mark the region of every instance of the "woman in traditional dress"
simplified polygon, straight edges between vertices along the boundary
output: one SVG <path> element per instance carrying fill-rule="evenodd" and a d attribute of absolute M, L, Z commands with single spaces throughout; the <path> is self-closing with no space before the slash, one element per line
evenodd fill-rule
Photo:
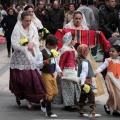
<path fill-rule="evenodd" d="M 21 20 L 18 21 L 13 31 L 11 38 L 12 45 L 15 51 L 13 55 L 12 56 L 10 66 L 10 77 L 9 88 L 11 92 L 15 94 L 17 104 L 20 105 L 20 100 L 25 99 L 26 99 L 26 104 L 28 109 L 32 109 L 33 108 L 32 103 L 40 103 L 40 100 L 44 98 L 45 98 L 45 89 L 41 79 L 41 77 L 39 73 L 36 68 L 35 63 L 35 59 L 38 52 L 39 54 L 39 43 L 38 38 L 37 29 L 31 25 L 31 19 L 32 21 L 31 15 L 27 12 L 23 12 L 21 15 Z"/>
<path fill-rule="evenodd" d="M 24 9 L 24 11 L 28 11 L 32 17 L 32 22 L 34 23 L 38 30 L 43 28 L 43 26 L 41 22 L 36 16 L 34 13 L 34 10 L 32 6 L 31 5 L 27 5 Z"/>

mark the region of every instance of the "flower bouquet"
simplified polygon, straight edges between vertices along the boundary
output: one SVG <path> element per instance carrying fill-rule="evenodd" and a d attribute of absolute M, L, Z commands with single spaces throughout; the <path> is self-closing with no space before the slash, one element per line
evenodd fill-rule
<path fill-rule="evenodd" d="M 49 34 L 50 36 L 50 32 L 45 28 L 40 29 L 38 30 L 39 38 L 40 46 L 43 46 L 44 41 Z"/>
<path fill-rule="evenodd" d="M 59 53 L 54 49 L 53 49 L 49 52 L 52 54 L 50 54 L 48 59 L 46 60 L 45 64 L 51 64 L 51 59 L 54 58 L 58 57 L 59 55 Z"/>
<path fill-rule="evenodd" d="M 26 46 L 24 45 L 28 44 L 28 42 L 29 42 L 27 38 L 22 38 L 24 39 L 21 39 L 19 44 L 22 46 Z"/>

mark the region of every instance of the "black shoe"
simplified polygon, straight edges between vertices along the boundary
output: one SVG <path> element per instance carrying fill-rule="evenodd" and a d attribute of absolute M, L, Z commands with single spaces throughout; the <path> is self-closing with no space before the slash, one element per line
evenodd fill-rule
<path fill-rule="evenodd" d="M 16 102 L 19 106 L 21 104 L 20 100 L 17 96 L 16 98 Z"/>
<path fill-rule="evenodd" d="M 120 113 L 119 113 L 115 111 L 111 114 L 114 116 L 120 116 Z"/>
<path fill-rule="evenodd" d="M 106 105 L 104 105 L 104 109 L 107 114 L 110 114 L 110 108 Z"/>
<path fill-rule="evenodd" d="M 65 106 L 65 108 L 63 108 L 67 111 L 74 112 L 78 109 L 74 108 L 70 107 L 72 106 Z"/>
<path fill-rule="evenodd" d="M 57 115 L 51 112 L 47 112 L 49 113 L 45 113 L 47 114 L 45 115 L 53 118 L 56 118 L 57 116 Z"/>
<path fill-rule="evenodd" d="M 39 101 L 41 102 L 41 111 L 45 113 L 46 113 L 46 101 L 44 100 Z"/>
<path fill-rule="evenodd" d="M 8 57 L 9 59 L 11 55 L 9 51 L 8 53 Z"/>

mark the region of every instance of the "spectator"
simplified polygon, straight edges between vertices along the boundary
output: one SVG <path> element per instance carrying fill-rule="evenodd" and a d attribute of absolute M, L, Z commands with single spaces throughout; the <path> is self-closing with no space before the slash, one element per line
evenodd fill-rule
<path fill-rule="evenodd" d="M 73 19 L 73 15 L 75 11 L 75 6 L 72 2 L 69 6 L 69 10 L 65 15 L 64 21 L 64 25 L 68 23 Z"/>
<path fill-rule="evenodd" d="M 4 17 L 2 21 L 1 20 L 1 25 L 4 31 L 5 31 L 5 35 L 7 43 L 7 45 L 8 57 L 12 56 L 11 55 L 11 35 L 15 25 L 17 21 L 17 15 L 16 17 L 15 12 L 13 8 L 9 8 L 7 11 L 8 15 Z M 12 51 L 13 53 L 13 48 Z"/>
<path fill-rule="evenodd" d="M 55 0 L 53 3 L 53 8 L 49 11 L 50 15 L 50 21 L 51 27 L 50 32 L 51 34 L 55 34 L 55 32 L 59 29 L 63 28 L 64 16 L 64 11 L 63 10 L 59 8 L 59 4 L 57 0 Z"/>

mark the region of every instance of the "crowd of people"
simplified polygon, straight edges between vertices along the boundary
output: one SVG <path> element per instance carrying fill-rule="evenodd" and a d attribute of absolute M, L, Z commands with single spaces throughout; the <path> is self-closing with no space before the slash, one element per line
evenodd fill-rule
<path fill-rule="evenodd" d="M 113 116 L 120 116 L 120 105 L 119 101 L 120 85 L 120 73 L 119 71 L 120 61 L 119 57 L 120 53 L 120 44 L 115 45 L 111 45 L 109 52 L 105 52 L 103 47 L 104 55 L 103 64 L 96 70 L 94 57 L 95 57 L 97 53 L 98 45 L 90 49 L 88 45 L 77 43 L 77 38 L 72 31 L 67 31 L 67 29 L 81 30 L 87 30 L 102 31 L 108 41 L 110 37 L 115 38 L 119 36 L 120 32 L 120 4 L 116 4 L 116 0 L 99 0 L 99 2 L 95 4 L 93 0 L 83 0 L 77 5 L 70 3 L 68 6 L 60 5 L 58 1 L 56 0 L 51 4 L 45 5 L 44 1 L 40 0 L 36 6 L 27 4 L 22 7 L 19 5 L 13 6 L 9 8 L 5 11 L 0 4 L 0 21 L 4 34 L 5 39 L 6 37 L 8 55 L 9 59 L 11 56 L 10 68 L 10 72 L 9 89 L 15 96 L 17 104 L 21 106 L 21 100 L 26 99 L 26 107 L 30 110 L 34 110 L 34 105 L 32 103 L 41 104 L 41 110 L 46 113 L 46 116 L 53 117 L 57 117 L 57 115 L 52 112 L 52 105 L 62 105 L 66 111 L 77 111 L 76 106 L 79 106 L 79 112 L 81 117 L 100 117 L 101 115 L 96 113 L 94 108 L 95 106 L 95 95 L 93 91 L 93 77 L 98 80 L 98 73 L 102 72 L 102 74 L 105 80 L 107 89 L 108 91 L 109 97 L 104 107 L 106 113 L 110 115 L 110 107 L 113 111 Z M 66 29 L 62 41 L 63 41 L 63 45 L 61 49 L 57 50 L 58 40 L 54 35 L 58 29 L 62 29 Z M 83 112 L 83 108 L 87 100 L 90 108 L 90 115 Z M 102 85 L 98 85 L 96 89 L 103 89 Z M 44 44 L 40 45 L 40 40 L 44 41 Z M 12 47 L 12 53 L 10 52 Z"/>

